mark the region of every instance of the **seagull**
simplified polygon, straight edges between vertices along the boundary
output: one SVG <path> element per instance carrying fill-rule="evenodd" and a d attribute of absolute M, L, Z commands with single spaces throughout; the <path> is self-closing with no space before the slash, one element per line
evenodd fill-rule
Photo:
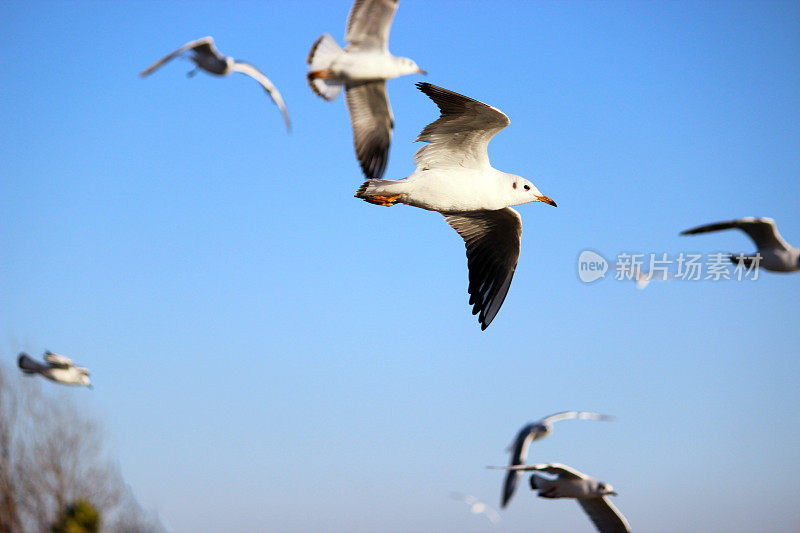
<path fill-rule="evenodd" d="M 540 420 L 526 425 L 519 431 L 512 444 L 506 449 L 512 453 L 510 463 L 511 467 L 524 464 L 527 458 L 529 445 L 535 440 L 540 440 L 552 432 L 552 423 L 568 419 L 613 420 L 611 416 L 591 412 L 573 411 L 565 411 L 548 416 Z M 513 495 L 516 487 L 518 472 L 512 469 L 507 472 L 504 484 L 501 507 L 505 508 Z"/>
<path fill-rule="evenodd" d="M 634 273 L 633 279 L 635 280 L 635 285 L 637 289 L 642 290 L 646 288 L 651 281 L 667 281 L 673 279 L 673 274 L 669 272 L 665 272 L 661 271 L 656 274 L 652 272 L 647 272 L 639 270 Z"/>
<path fill-rule="evenodd" d="M 501 520 L 500 515 L 493 509 L 473 496 L 456 492 L 451 492 L 451 497 L 462 502 L 467 504 L 471 513 L 476 514 L 485 514 L 487 518 L 492 524 L 498 524 Z"/>
<path fill-rule="evenodd" d="M 417 87 L 437 104 L 442 114 L 438 119 L 424 128 L 417 139 L 428 143 L 416 152 L 414 159 L 417 166 L 415 172 L 406 178 L 397 180 L 372 179 L 363 183 L 354 196 L 373 204 L 387 206 L 401 203 L 441 213 L 449 225 L 464 238 L 468 257 L 470 303 L 473 307 L 472 314 L 479 314 L 480 329 L 485 330 L 496 316 L 508 292 L 519 256 L 522 225 L 519 213 L 508 206 L 534 202 L 542 202 L 555 206 L 555 202 L 542 194 L 531 182 L 521 177 L 494 169 L 489 162 L 487 147 L 491 138 L 510 123 L 508 117 L 498 109 L 462 95 L 428 83 L 417 83 Z"/>
<path fill-rule="evenodd" d="M 669 272 L 660 270 L 657 272 L 643 270 L 639 267 L 630 263 L 620 262 L 616 262 L 612 264 L 615 275 L 619 274 L 623 280 L 627 279 L 635 281 L 635 285 L 637 289 L 642 290 L 646 288 L 651 281 L 667 281 L 673 279 L 674 275 Z"/>
<path fill-rule="evenodd" d="M 680 235 L 691 235 L 735 228 L 739 229 L 746 233 L 757 246 L 758 253 L 761 257 L 756 267 L 777 272 L 794 272 L 800 270 L 800 249 L 790 246 L 779 234 L 773 219 L 765 218 L 746 217 L 739 219 L 700 226 L 683 231 Z M 741 258 L 745 266 L 749 267 L 753 262 L 755 255 L 745 256 L 730 254 L 730 260 L 735 263 L 739 263 Z"/>
<path fill-rule="evenodd" d="M 557 463 L 548 464 L 520 465 L 507 467 L 489 467 L 514 471 L 533 471 L 530 480 L 531 489 L 538 492 L 538 496 L 544 498 L 572 498 L 576 499 L 600 533 L 625 533 L 630 532 L 630 526 L 625 518 L 608 499 L 608 495 L 617 495 L 611 485 L 600 481 L 565 465 Z M 543 472 L 554 475 L 556 479 L 546 478 L 538 473 Z"/>
<path fill-rule="evenodd" d="M 140 77 L 144 77 L 150 74 L 164 64 L 176 57 L 189 51 L 193 52 L 190 58 L 197 67 L 188 73 L 189 78 L 194 76 L 199 68 L 209 73 L 221 76 L 226 76 L 233 72 L 239 72 L 248 76 L 259 82 L 281 111 L 288 131 L 291 131 L 291 122 L 283 98 L 277 89 L 267 77 L 255 67 L 249 63 L 238 61 L 229 56 L 223 56 L 215 46 L 213 38 L 209 36 L 192 41 L 186 44 L 155 62 L 140 73 Z"/>
<path fill-rule="evenodd" d="M 324 34 L 315 41 L 307 57 L 309 70 L 307 77 L 312 90 L 319 96 L 329 101 L 335 100 L 343 87 L 352 125 L 356 154 L 363 172 L 367 178 L 382 178 L 386 166 L 394 121 L 386 90 L 386 80 L 413 73 L 427 74 L 410 58 L 392 56 L 388 49 L 388 40 L 391 25 L 399 0 L 355 0 L 348 18 L 345 39 L 348 43 L 343 50 L 330 34 Z"/>
<path fill-rule="evenodd" d="M 70 385 L 84 385 L 92 389 L 92 387 L 89 377 L 89 370 L 83 367 L 76 366 L 71 359 L 65 356 L 48 351 L 45 351 L 44 358 L 46 363 L 41 363 L 33 359 L 23 352 L 18 355 L 18 365 L 24 374 L 28 375 L 32 375 L 37 373 L 52 381 Z"/>

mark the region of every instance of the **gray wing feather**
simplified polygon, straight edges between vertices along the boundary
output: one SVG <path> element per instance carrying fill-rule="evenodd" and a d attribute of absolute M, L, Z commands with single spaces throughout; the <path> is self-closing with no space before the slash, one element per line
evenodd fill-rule
<path fill-rule="evenodd" d="M 65 356 L 48 351 L 46 351 L 44 357 L 44 358 L 51 367 L 55 368 L 59 368 L 66 369 L 72 366 L 74 366 L 74 362 L 69 358 Z"/>
<path fill-rule="evenodd" d="M 279 91 L 269 79 L 256 67 L 246 62 L 235 61 L 233 65 L 232 70 L 246 75 L 256 80 L 270 96 L 273 101 L 278 107 L 282 115 L 288 131 L 291 131 L 291 123 L 285 103 Z"/>
<path fill-rule="evenodd" d="M 388 50 L 388 40 L 392 22 L 398 5 L 398 0 L 355 0 L 348 17 L 345 39 L 348 43 L 348 48 L 370 49 L 374 48 Z"/>
<path fill-rule="evenodd" d="M 604 420 L 612 420 L 613 417 L 606 415 L 591 412 L 573 411 L 567 411 L 554 414 L 544 418 L 540 422 L 544 424 L 562 420 L 576 418 L 581 419 Z"/>
<path fill-rule="evenodd" d="M 599 532 L 604 533 L 625 533 L 630 532 L 630 526 L 625 518 L 608 499 L 604 496 L 599 498 L 586 498 L 578 499 L 578 502 L 594 524 Z"/>
<path fill-rule="evenodd" d="M 565 465 L 557 463 L 549 463 L 551 464 L 529 465 L 531 466 L 530 470 L 542 471 L 551 474 L 559 476 L 559 478 L 581 480 L 589 478 L 586 475 Z"/>
<path fill-rule="evenodd" d="M 729 229 L 740 229 L 748 235 L 758 248 L 772 248 L 776 247 L 788 250 L 789 246 L 778 233 L 774 220 L 770 218 L 761 218 L 747 217 L 745 218 L 704 225 L 692 228 L 681 232 L 681 235 L 691 235 L 724 230 Z"/>
<path fill-rule="evenodd" d="M 42 370 L 46 370 L 47 366 L 40 363 L 36 361 L 26 354 L 27 353 L 21 352 L 18 357 L 18 366 L 23 372 L 28 373 L 33 373 L 38 372 Z"/>
<path fill-rule="evenodd" d="M 196 50 L 202 53 L 206 53 L 217 56 L 222 57 L 216 49 L 214 45 L 212 37 L 205 37 L 190 42 L 163 57 L 145 69 L 140 73 L 140 77 L 145 77 L 164 64 L 178 56 L 190 50 Z"/>
<path fill-rule="evenodd" d="M 472 314 L 479 314 L 480 329 L 485 330 L 496 316 L 508 292 L 519 257 L 522 225 L 520 216 L 513 208 L 444 214 L 447 223 L 461 235 L 465 242 L 468 257 L 470 303 L 473 307 Z"/>
<path fill-rule="evenodd" d="M 510 466 L 515 466 L 523 464 L 526 459 L 528 446 L 533 436 L 530 430 L 531 426 L 529 425 L 520 430 L 514 442 L 510 462 Z M 509 470 L 506 475 L 503 486 L 503 492 L 501 502 L 501 507 L 506 508 L 515 491 L 519 476 L 518 472 L 514 470 Z"/>
<path fill-rule="evenodd" d="M 386 168 L 393 127 L 393 117 L 386 90 L 386 85 L 384 80 L 348 85 L 345 94 L 346 102 L 350 115 L 353 131 L 355 150 L 363 172 L 367 178 L 381 178 Z"/>
<path fill-rule="evenodd" d="M 432 168 L 441 167 L 459 167 L 482 168 L 490 166 L 487 147 L 491 138 L 510 123 L 508 117 L 496 108 L 460 94 L 425 82 L 420 82 L 415 85 L 435 102 L 441 113 L 439 118 L 425 127 L 416 140 L 429 143 L 416 152 L 414 160 L 418 167 Z"/>

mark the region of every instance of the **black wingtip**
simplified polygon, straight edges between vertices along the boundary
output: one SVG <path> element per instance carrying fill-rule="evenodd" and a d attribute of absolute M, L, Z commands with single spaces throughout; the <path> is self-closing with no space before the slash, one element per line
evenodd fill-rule
<path fill-rule="evenodd" d="M 417 82 L 416 87 L 421 91 L 428 96 L 432 98 L 432 95 L 437 93 L 443 93 L 447 91 L 447 90 L 441 87 L 435 85 L 428 82 Z"/>

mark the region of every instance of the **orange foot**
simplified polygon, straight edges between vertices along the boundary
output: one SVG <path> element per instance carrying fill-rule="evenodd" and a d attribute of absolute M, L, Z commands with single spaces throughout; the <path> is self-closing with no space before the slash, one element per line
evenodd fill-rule
<path fill-rule="evenodd" d="M 378 196 L 375 195 L 371 196 L 366 196 L 364 199 L 368 202 L 376 205 L 380 205 L 389 207 L 394 205 L 397 201 L 400 195 L 390 196 Z"/>

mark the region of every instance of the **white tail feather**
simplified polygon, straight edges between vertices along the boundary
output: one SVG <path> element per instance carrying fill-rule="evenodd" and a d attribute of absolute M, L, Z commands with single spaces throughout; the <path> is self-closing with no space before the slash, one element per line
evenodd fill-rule
<path fill-rule="evenodd" d="M 370 196 L 391 195 L 400 194 L 404 191 L 397 191 L 398 187 L 398 181 L 394 180 L 372 179 L 365 181 L 357 191 L 355 196 L 359 198 L 365 199 Z"/>
<path fill-rule="evenodd" d="M 307 58 L 307 62 L 309 66 L 309 73 L 323 71 L 329 68 L 335 59 L 343 53 L 342 49 L 330 34 L 324 34 L 316 40 L 311 49 Z M 343 87 L 343 83 L 338 80 L 319 78 L 313 78 L 309 76 L 309 83 L 313 91 L 318 95 L 329 101 L 336 99 Z"/>
<path fill-rule="evenodd" d="M 340 82 L 323 79 L 310 79 L 309 81 L 312 88 L 316 94 L 328 101 L 332 101 L 336 99 L 343 88 L 343 84 Z"/>

